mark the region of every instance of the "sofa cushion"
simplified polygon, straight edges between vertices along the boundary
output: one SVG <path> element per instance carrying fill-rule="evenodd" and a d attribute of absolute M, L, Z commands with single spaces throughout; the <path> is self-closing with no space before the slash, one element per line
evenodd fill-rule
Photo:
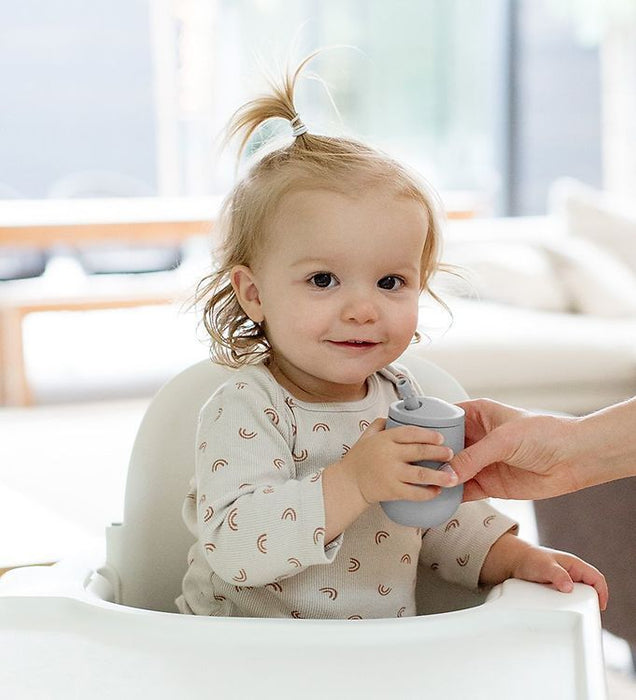
<path fill-rule="evenodd" d="M 548 313 L 531 309 L 521 309 L 501 304 L 460 299 L 447 300 L 453 313 L 452 321 L 433 304 L 426 304 L 420 312 L 420 330 L 425 339 L 412 350 L 431 360 L 454 375 L 471 396 L 487 396 L 502 401 L 544 410 L 586 412 L 634 395 L 636 391 L 636 321 L 563 313 Z"/>
<path fill-rule="evenodd" d="M 618 258 L 607 250 L 592 242 L 575 236 L 568 236 L 562 239 L 544 244 L 544 248 L 551 257 L 554 271 L 563 284 L 564 292 L 568 296 L 571 310 L 583 314 L 612 317 L 636 317 L 636 274 Z"/>
<path fill-rule="evenodd" d="M 438 275 L 434 287 L 456 295 L 494 301 L 517 306 L 552 311 L 565 311 L 569 309 L 570 299 L 561 279 L 555 272 L 552 258 L 545 250 L 533 243 L 516 240 L 494 240 L 490 241 L 466 241 L 448 245 L 444 261 L 454 266 L 460 278 Z"/>
<path fill-rule="evenodd" d="M 567 233 L 592 241 L 612 253 L 626 264 L 636 273 L 636 207 L 631 203 L 609 193 L 597 190 L 571 178 L 561 178 L 552 185 L 549 195 L 549 212 L 562 220 Z"/>

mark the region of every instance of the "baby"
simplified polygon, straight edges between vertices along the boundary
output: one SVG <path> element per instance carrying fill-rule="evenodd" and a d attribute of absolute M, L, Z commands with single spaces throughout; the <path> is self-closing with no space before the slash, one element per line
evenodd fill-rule
<path fill-rule="evenodd" d="M 404 368 L 394 363 L 417 336 L 418 302 L 438 264 L 440 233 L 435 198 L 411 172 L 388 156 L 354 140 L 310 134 L 294 110 L 294 87 L 308 58 L 270 94 L 249 102 L 234 115 L 229 135 L 243 135 L 243 146 L 265 120 L 282 117 L 292 123 L 292 140 L 262 156 L 227 197 L 218 226 L 224 244 L 217 269 L 199 285 L 214 360 L 238 370 L 203 406 L 198 427 L 196 473 L 184 504 L 184 520 L 195 537 L 177 606 L 181 612 L 199 615 L 355 619 L 416 615 L 415 590 L 418 563 L 437 572 L 440 578 L 474 589 L 513 577 L 548 583 L 567 593 L 578 580 L 596 587 L 603 608 L 608 594 L 603 574 L 574 556 L 533 546 L 516 537 L 516 524 L 484 502 L 464 503 L 449 522 L 424 531 L 389 521 L 378 502 L 397 499 L 427 501 L 458 482 L 454 473 L 421 468 L 411 463 L 423 460 L 446 462 L 453 456 L 438 433 L 418 426 L 383 430 L 389 404 L 397 399 L 396 382 L 405 375 L 418 395 L 427 393 Z"/>

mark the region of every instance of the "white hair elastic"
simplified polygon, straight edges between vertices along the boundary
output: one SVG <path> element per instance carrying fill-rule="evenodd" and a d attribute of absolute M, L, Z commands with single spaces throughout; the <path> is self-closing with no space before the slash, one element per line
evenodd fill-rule
<path fill-rule="evenodd" d="M 307 128 L 301 120 L 297 113 L 290 121 L 293 130 L 292 134 L 294 138 L 305 134 L 308 130 Z"/>

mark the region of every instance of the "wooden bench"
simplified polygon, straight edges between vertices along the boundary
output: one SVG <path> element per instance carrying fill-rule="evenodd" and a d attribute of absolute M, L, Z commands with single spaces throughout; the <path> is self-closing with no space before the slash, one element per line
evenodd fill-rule
<path fill-rule="evenodd" d="M 25 247 L 47 249 L 60 245 L 74 247 L 99 243 L 112 243 L 166 245 L 180 244 L 194 236 L 209 234 L 220 205 L 219 198 L 141 198 L 61 200 L 0 200 L 0 247 L 15 248 Z M 178 273 L 160 273 L 120 276 L 88 276 L 79 284 L 54 288 L 43 278 L 0 282 L 0 405 L 29 405 L 33 399 L 26 372 L 23 341 L 23 320 L 29 314 L 37 312 L 113 309 L 172 303 L 182 298 L 183 290 Z"/>
<path fill-rule="evenodd" d="M 23 294 L 9 293 L 0 297 L 0 404 L 18 406 L 33 404 L 33 399 L 27 376 L 23 343 L 23 321 L 27 315 L 36 312 L 65 311 L 81 311 L 107 309 L 118 309 L 154 305 L 169 304 L 178 301 L 180 295 L 174 283 L 162 290 L 151 284 L 148 289 L 139 288 L 135 290 L 127 286 L 120 288 L 115 284 L 88 285 L 76 294 L 39 296 L 30 292 L 37 289 L 36 285 L 22 286 Z M 110 279 L 99 279 L 98 282 L 115 282 Z"/>

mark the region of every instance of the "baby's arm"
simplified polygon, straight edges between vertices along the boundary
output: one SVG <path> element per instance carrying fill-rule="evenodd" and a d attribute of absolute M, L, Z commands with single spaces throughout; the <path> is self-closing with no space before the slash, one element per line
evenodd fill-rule
<path fill-rule="evenodd" d="M 326 547 L 321 471 L 297 479 L 291 444 L 292 428 L 280 410 L 276 413 L 269 397 L 252 381 L 230 381 L 203 408 L 197 433 L 196 490 L 190 497 L 196 499 L 196 532 L 202 551 L 211 569 L 226 582 L 242 586 L 262 586 L 296 574 L 308 566 L 331 563 L 339 546 Z"/>
<path fill-rule="evenodd" d="M 567 593 L 573 591 L 573 582 L 581 582 L 594 587 L 599 597 L 599 605 L 602 611 L 606 609 L 608 598 L 608 588 L 604 576 L 596 568 L 571 554 L 532 545 L 509 533 L 499 538 L 491 548 L 484 562 L 480 576 L 480 585 L 491 585 L 500 583 L 509 578 L 517 578 L 534 582 L 550 584 L 559 591 Z"/>

